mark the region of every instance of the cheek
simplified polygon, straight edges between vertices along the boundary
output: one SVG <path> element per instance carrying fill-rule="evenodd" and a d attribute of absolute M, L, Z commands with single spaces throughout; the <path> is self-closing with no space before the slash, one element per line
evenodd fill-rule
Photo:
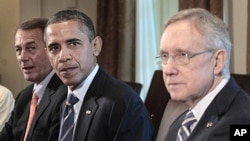
<path fill-rule="evenodd" d="M 50 54 L 52 53 L 47 53 L 48 58 L 52 66 L 54 66 L 54 65 L 56 61 L 55 62 L 56 58 L 56 55 Z"/>
<path fill-rule="evenodd" d="M 75 60 L 79 63 L 83 64 L 82 62 L 84 62 L 84 64 L 89 63 L 92 61 L 90 61 L 93 57 L 93 52 L 92 52 L 89 50 L 81 50 L 74 52 L 75 54 L 73 56 Z"/>
<path fill-rule="evenodd" d="M 206 87 L 208 82 L 210 83 L 210 82 L 213 77 L 213 71 L 211 67 L 209 67 L 209 64 L 201 64 L 200 66 L 195 68 L 189 71 L 191 72 L 187 73 L 186 72 L 188 78 L 186 79 L 191 81 L 189 81 L 189 86 L 193 89 L 201 89 L 205 87 Z"/>
<path fill-rule="evenodd" d="M 57 60 L 56 57 L 57 56 L 51 56 L 49 59 L 50 62 L 53 68 L 56 68 L 58 63 L 59 62 L 55 60 Z"/>

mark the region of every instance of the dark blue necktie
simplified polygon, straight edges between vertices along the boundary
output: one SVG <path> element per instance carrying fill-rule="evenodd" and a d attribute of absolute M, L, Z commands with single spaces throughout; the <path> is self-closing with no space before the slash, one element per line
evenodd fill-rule
<path fill-rule="evenodd" d="M 59 141 L 72 141 L 73 137 L 74 125 L 75 125 L 74 120 L 74 110 L 73 105 L 77 103 L 79 99 L 75 96 L 73 95 L 75 94 L 69 94 L 69 96 L 67 98 L 66 105 L 64 110 L 62 122 L 60 123 L 62 123 L 60 131 L 60 136 Z"/>
<path fill-rule="evenodd" d="M 186 141 L 188 137 L 191 133 L 191 125 L 192 125 L 197 121 L 192 112 L 190 110 L 186 115 L 183 122 L 182 121 L 182 126 L 180 128 L 177 135 L 177 141 Z"/>

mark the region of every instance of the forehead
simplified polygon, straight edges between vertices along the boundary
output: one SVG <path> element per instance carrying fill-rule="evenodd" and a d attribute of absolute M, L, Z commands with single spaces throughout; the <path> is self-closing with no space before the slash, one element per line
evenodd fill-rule
<path fill-rule="evenodd" d="M 201 36 L 194 26 L 193 23 L 187 20 L 180 20 L 182 21 L 178 21 L 171 24 L 165 29 L 162 35 L 160 42 L 160 50 L 181 50 L 185 51 L 192 50 L 200 46 L 199 40 Z"/>
<path fill-rule="evenodd" d="M 32 29 L 26 30 L 18 29 L 15 35 L 15 44 L 24 44 L 28 42 L 38 42 L 43 40 L 43 34 L 41 30 L 42 29 L 37 28 L 36 29 Z"/>
<path fill-rule="evenodd" d="M 86 36 L 86 30 L 82 28 L 87 28 L 85 27 L 80 26 L 80 24 L 76 21 L 72 20 L 70 21 L 66 21 L 58 23 L 51 24 L 46 27 L 45 34 L 45 39 L 48 40 L 52 40 L 60 38 L 71 38 L 77 36 Z"/>
<path fill-rule="evenodd" d="M 53 35 L 59 33 L 63 33 L 61 34 L 68 33 L 72 33 L 81 31 L 81 32 L 83 31 L 82 28 L 78 22 L 74 20 L 69 20 L 71 21 L 67 21 L 56 23 L 51 24 L 47 26 L 45 31 L 46 35 Z"/>

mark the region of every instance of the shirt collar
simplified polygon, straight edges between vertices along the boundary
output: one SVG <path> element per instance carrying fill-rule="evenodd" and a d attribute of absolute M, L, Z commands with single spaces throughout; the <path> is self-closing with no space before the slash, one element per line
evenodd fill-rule
<path fill-rule="evenodd" d="M 83 101 L 84 97 L 85 96 L 88 89 L 95 76 L 96 75 L 99 68 L 99 66 L 97 63 L 95 67 L 92 71 L 87 77 L 87 78 L 82 81 L 77 87 L 76 89 L 72 91 L 68 86 L 68 96 L 70 93 L 74 93 L 74 95 L 80 100 L 78 101 Z"/>
<path fill-rule="evenodd" d="M 221 82 L 215 87 L 215 89 L 202 98 L 195 106 L 192 110 L 192 111 L 194 115 L 197 120 L 198 121 L 199 121 L 205 111 L 211 102 L 212 102 L 216 95 L 218 95 L 218 94 L 228 82 L 230 78 L 230 76 L 228 77 L 223 78 Z"/>
<path fill-rule="evenodd" d="M 43 97 L 45 90 L 52 77 L 52 76 L 56 73 L 52 70 L 41 82 L 37 84 L 37 83 L 34 84 L 33 91 L 35 91 L 37 95 L 39 98 L 39 100 Z"/>

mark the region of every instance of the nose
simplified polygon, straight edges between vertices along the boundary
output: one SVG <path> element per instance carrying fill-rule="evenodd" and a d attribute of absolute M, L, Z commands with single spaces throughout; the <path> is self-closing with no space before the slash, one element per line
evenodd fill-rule
<path fill-rule="evenodd" d="M 60 51 L 59 57 L 59 61 L 61 62 L 65 62 L 71 59 L 72 58 L 71 55 L 69 48 L 68 50 L 67 47 L 62 47 Z"/>
<path fill-rule="evenodd" d="M 162 63 L 162 70 L 164 74 L 170 76 L 176 74 L 178 72 L 177 69 L 176 65 L 174 61 L 174 58 L 173 57 L 169 57 L 167 61 L 168 62 Z"/>
<path fill-rule="evenodd" d="M 28 53 L 24 50 L 22 50 L 20 54 L 19 56 L 18 54 L 18 59 L 23 62 L 28 60 L 29 58 Z"/>

